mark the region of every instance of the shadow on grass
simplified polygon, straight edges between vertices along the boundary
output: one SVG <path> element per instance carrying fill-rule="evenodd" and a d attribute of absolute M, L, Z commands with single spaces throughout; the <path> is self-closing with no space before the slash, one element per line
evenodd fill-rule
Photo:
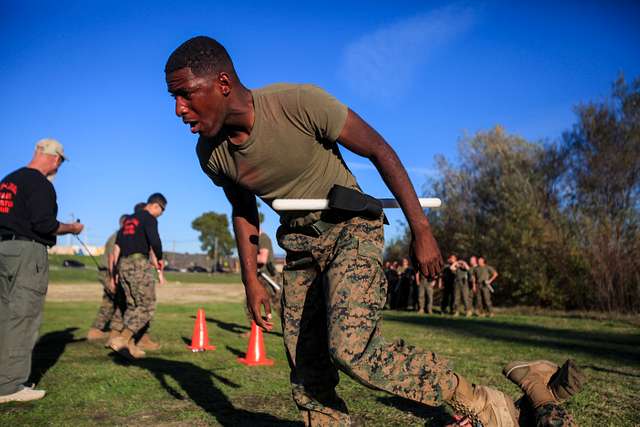
<path fill-rule="evenodd" d="M 640 334 L 611 332 L 604 332 L 584 331 L 502 321 L 498 318 L 492 319 L 469 319 L 465 318 L 410 316 L 395 314 L 387 311 L 383 317 L 387 320 L 423 326 L 427 328 L 434 328 L 464 336 L 482 338 L 540 348 L 545 348 L 562 351 L 573 354 L 580 353 L 589 356 L 594 356 L 620 363 L 639 365 L 640 357 Z"/>
<path fill-rule="evenodd" d="M 607 368 L 594 365 L 582 365 L 581 368 L 594 370 L 595 371 L 615 374 L 623 376 L 633 377 L 636 378 L 640 378 L 640 374 L 636 374 L 628 372 L 625 372 L 620 370 Z"/>
<path fill-rule="evenodd" d="M 130 364 L 147 370 L 152 373 L 169 395 L 178 400 L 184 400 L 189 399 L 213 417 L 222 426 L 297 426 L 301 424 L 295 422 L 278 418 L 266 413 L 254 412 L 235 407 L 225 394 L 217 387 L 216 381 L 232 388 L 237 388 L 241 386 L 209 370 L 204 369 L 192 363 L 152 357 L 137 360 L 130 363 L 123 360 L 116 355 L 112 355 L 114 362 L 125 366 Z M 181 390 L 175 388 L 166 380 L 172 377 L 180 386 Z M 186 393 L 185 397 L 182 392 Z"/>
<path fill-rule="evenodd" d="M 44 376 L 48 370 L 52 368 L 57 362 L 64 352 L 68 344 L 86 341 L 86 338 L 75 339 L 73 333 L 79 328 L 75 327 L 72 327 L 62 330 L 50 332 L 42 336 L 38 341 L 33 350 L 31 373 L 28 382 L 38 384 Z"/>
<path fill-rule="evenodd" d="M 226 347 L 226 349 L 230 352 L 235 356 L 238 357 L 246 357 L 246 353 L 244 352 L 229 346 L 228 344 Z"/>

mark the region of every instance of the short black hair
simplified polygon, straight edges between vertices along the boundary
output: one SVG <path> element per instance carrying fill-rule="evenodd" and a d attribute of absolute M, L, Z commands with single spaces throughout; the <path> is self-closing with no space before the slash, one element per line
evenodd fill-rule
<path fill-rule="evenodd" d="M 223 45 L 211 38 L 206 36 L 197 36 L 188 40 L 175 49 L 168 59 L 165 66 L 165 73 L 170 73 L 183 68 L 190 68 L 193 74 L 197 76 L 217 73 L 221 71 L 234 72 L 232 60 Z"/>
<path fill-rule="evenodd" d="M 134 213 L 136 213 L 144 209 L 147 203 L 145 202 L 138 202 L 134 207 Z"/>
<path fill-rule="evenodd" d="M 147 200 L 147 204 L 156 203 L 160 205 L 163 209 L 166 208 L 167 202 L 166 198 L 160 193 L 152 193 Z"/>

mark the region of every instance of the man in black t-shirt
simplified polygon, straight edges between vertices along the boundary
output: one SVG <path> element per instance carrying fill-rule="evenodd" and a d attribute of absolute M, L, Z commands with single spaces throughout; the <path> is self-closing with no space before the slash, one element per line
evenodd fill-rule
<path fill-rule="evenodd" d="M 47 246 L 55 246 L 56 236 L 69 233 L 79 234 L 84 227 L 81 223 L 61 224 L 56 218 L 58 209 L 56 193 L 51 181 L 65 158 L 62 145 L 52 138 L 38 141 L 33 158 L 28 165 L 9 174 L 0 183 L 0 403 L 35 400 L 44 397 L 45 391 L 24 386 L 30 374 L 32 351 L 37 339 L 48 282 L 48 265 Z"/>
<path fill-rule="evenodd" d="M 119 336 L 112 339 L 109 347 L 128 358 L 144 358 L 145 352 L 136 345 L 135 338 L 139 333 L 147 334 L 155 309 L 156 298 L 155 291 L 155 278 L 153 272 L 153 267 L 157 269 L 162 282 L 163 257 L 162 245 L 158 232 L 157 218 L 164 212 L 167 202 L 166 198 L 160 193 L 154 193 L 149 198 L 145 207 L 141 210 L 126 218 L 118 233 L 114 250 L 117 261 L 117 269 L 120 285 L 124 291 L 126 298 L 126 309 L 124 315 L 124 328 Z M 160 346 L 149 341 L 148 335 L 145 341 L 146 349 L 156 349 Z M 150 251 L 154 253 L 156 261 L 150 260 Z"/>

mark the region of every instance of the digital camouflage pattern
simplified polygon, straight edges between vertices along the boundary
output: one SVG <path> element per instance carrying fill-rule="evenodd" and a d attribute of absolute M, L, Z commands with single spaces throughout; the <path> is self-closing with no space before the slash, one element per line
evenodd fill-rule
<path fill-rule="evenodd" d="M 136 333 L 146 326 L 148 327 L 154 315 L 156 303 L 155 280 L 152 266 L 147 258 L 135 255 L 120 259 L 118 265 L 119 279 L 119 283 L 124 292 L 126 303 L 126 308 L 123 318 L 124 327 Z"/>
<path fill-rule="evenodd" d="M 524 395 L 516 404 L 520 412 L 519 423 L 520 427 L 577 427 L 577 424 L 565 408 L 558 404 L 552 403 L 546 404 L 534 409 L 527 398 Z"/>
<path fill-rule="evenodd" d="M 112 295 L 106 291 L 107 283 L 109 279 L 108 273 L 104 271 L 99 271 L 99 280 L 105 290 L 103 290 L 103 296 L 95 319 L 92 325 L 92 328 L 103 330 L 109 325 L 110 329 L 118 331 L 122 330 L 124 326 L 123 321 L 124 296 L 121 288 L 119 285 L 116 295 Z"/>
<path fill-rule="evenodd" d="M 386 298 L 387 283 L 382 268 L 383 230 L 382 219 L 368 220 L 356 217 L 333 226 L 320 235 L 311 236 L 283 226 L 278 231 L 278 242 L 287 252 L 287 261 L 284 272 L 283 315 L 282 319 L 285 345 L 291 369 L 291 379 L 294 399 L 303 416 L 306 425 L 351 425 L 346 405 L 335 393 L 339 369 L 370 388 L 381 390 L 435 407 L 444 403 L 444 398 L 452 394 L 456 379 L 447 361 L 433 353 L 405 344 L 402 340 L 387 342 L 379 333 L 382 311 Z"/>
<path fill-rule="evenodd" d="M 577 426 L 573 419 L 563 407 L 555 404 L 547 404 L 536 409 L 536 427 L 573 427 Z"/>

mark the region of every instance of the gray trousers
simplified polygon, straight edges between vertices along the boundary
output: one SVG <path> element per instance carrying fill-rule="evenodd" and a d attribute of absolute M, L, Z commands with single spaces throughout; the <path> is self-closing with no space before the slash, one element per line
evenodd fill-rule
<path fill-rule="evenodd" d="M 37 340 L 48 283 L 48 260 L 46 247 L 40 243 L 25 241 L 8 240 L 0 242 L 0 395 L 7 395 L 19 391 L 30 376 L 33 349 Z"/>

